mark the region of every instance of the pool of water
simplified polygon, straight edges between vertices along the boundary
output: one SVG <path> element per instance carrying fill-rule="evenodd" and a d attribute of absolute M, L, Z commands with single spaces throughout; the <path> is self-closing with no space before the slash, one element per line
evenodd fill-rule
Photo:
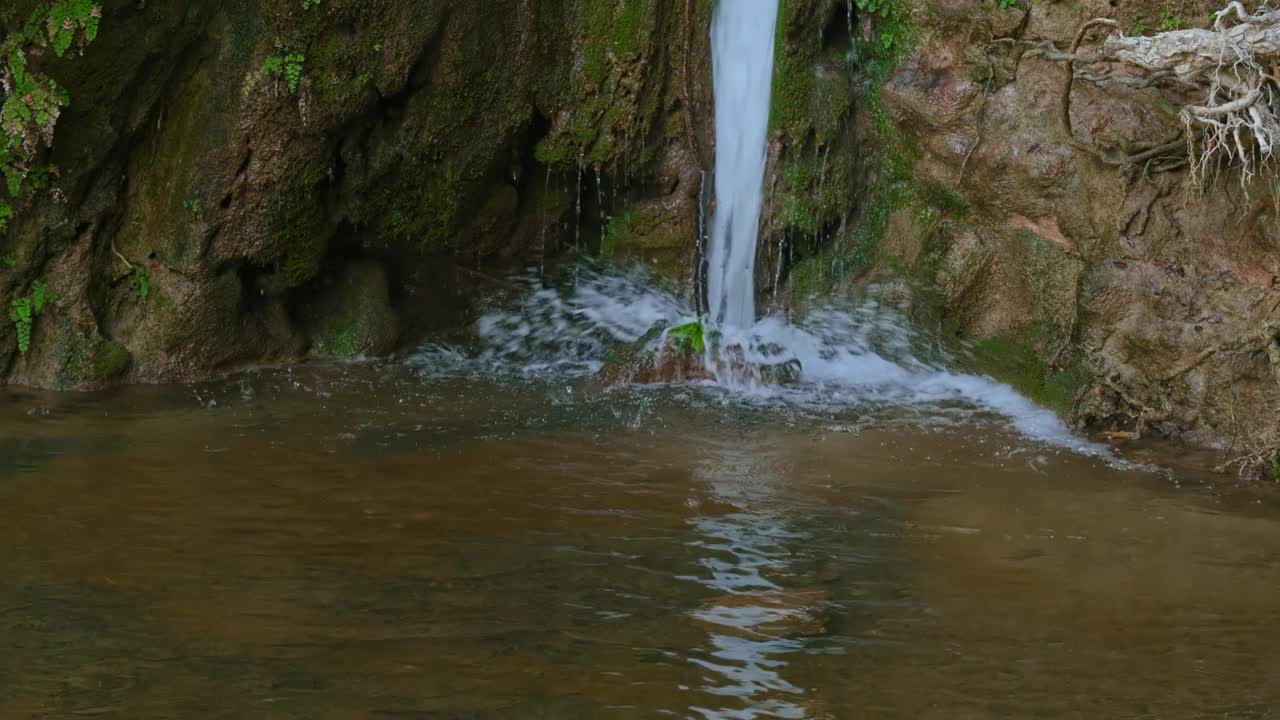
<path fill-rule="evenodd" d="M 823 408 L 737 402 L 713 388 L 613 389 L 582 378 L 498 380 L 428 377 L 406 365 L 365 365 L 262 369 L 215 383 L 76 396 L 0 389 L 0 717 L 249 718 L 1271 718 L 1280 704 L 1280 507 L 1273 496 L 1209 483 L 1192 469 L 1157 469 L 1044 445 L 1011 432 L 1001 417 L 931 408 Z"/>

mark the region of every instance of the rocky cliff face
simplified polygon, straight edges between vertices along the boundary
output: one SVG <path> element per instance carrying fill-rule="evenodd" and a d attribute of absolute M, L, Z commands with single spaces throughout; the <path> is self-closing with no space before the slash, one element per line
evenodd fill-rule
<path fill-rule="evenodd" d="M 776 306 L 802 312 L 809 295 L 886 284 L 924 322 L 971 351 L 974 368 L 997 375 L 1085 426 L 1161 434 L 1239 450 L 1280 444 L 1280 236 L 1272 174 L 1241 185 L 1239 174 L 1224 170 L 1194 189 L 1183 161 L 1119 162 L 1143 149 L 1136 143 L 1182 137 L 1176 94 L 1157 86 L 1077 80 L 1070 91 L 1071 134 L 1061 120 L 1067 66 L 1046 49 L 1068 50 L 1085 19 L 1110 16 L 1131 35 L 1180 24 L 1206 26 L 1216 3 L 1186 3 L 1175 17 L 1164 4 L 1137 2 L 1040 3 L 1003 8 L 997 3 L 960 0 L 878 4 L 878 13 L 847 18 L 847 3 L 788 3 L 775 90 L 774 166 L 761 281 Z"/>
<path fill-rule="evenodd" d="M 116 381 L 172 381 L 268 359 L 382 353 L 417 335 L 454 326 L 486 295 L 506 289 L 495 277 L 552 258 L 568 247 L 642 259 L 669 268 L 684 266 L 695 245 L 701 158 L 708 156 L 707 64 L 708 7 L 674 0 L 585 3 L 568 0 L 321 0 L 106 2 L 99 35 L 80 58 L 33 54 L 32 63 L 59 81 L 73 100 L 57 127 L 49 163 L 58 170 L 54 189 L 28 200 L 0 242 L 12 265 L 0 270 L 0 298 L 6 306 L 41 282 L 60 299 L 34 322 L 29 352 L 18 353 L 13 325 L 0 326 L 0 368 L 10 382 L 70 389 Z M 34 1 L 5 13 L 2 37 L 14 32 Z"/>
<path fill-rule="evenodd" d="M 699 213 L 712 150 L 708 34 L 712 3 L 683 0 L 324 1 L 304 8 L 300 0 L 109 4 L 98 39 L 81 58 L 46 63 L 74 99 L 57 130 L 51 162 L 58 168 L 57 189 L 24 208 L 0 244 L 16 263 L 0 270 L 0 298 L 6 305 L 41 280 L 61 299 L 36 321 L 30 352 L 16 353 L 13 327 L 0 327 L 0 367 L 10 382 L 76 389 L 112 381 L 174 381 L 264 359 L 380 353 L 428 333 L 456 327 L 489 296 L 509 291 L 501 276 L 572 250 L 645 262 L 689 293 L 696 288 Z M 1178 162 L 1116 163 L 1138 143 L 1178 133 L 1177 99 L 1159 86 L 1076 81 L 1070 95 L 1071 135 L 1060 118 L 1066 66 L 1046 49 L 1067 50 L 1085 18 L 1111 16 L 1129 33 L 1154 32 L 1160 24 L 1205 25 L 1215 4 L 1133 2 L 1005 4 L 973 0 L 783 0 L 775 59 L 770 166 L 757 286 L 772 309 L 802 314 L 813 296 L 885 286 L 921 320 L 972 352 L 973 363 L 1084 424 L 1167 434 L 1240 449 L 1280 444 L 1280 242 L 1271 176 L 1243 185 L 1227 171 L 1192 191 Z M 145 302 L 138 296 L 140 270 L 150 282 Z"/>

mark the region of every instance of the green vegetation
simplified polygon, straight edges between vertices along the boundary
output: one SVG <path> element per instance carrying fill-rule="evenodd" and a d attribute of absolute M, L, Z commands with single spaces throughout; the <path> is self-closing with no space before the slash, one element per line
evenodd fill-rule
<path fill-rule="evenodd" d="M 1185 25 L 1183 19 L 1175 14 L 1172 8 L 1166 6 L 1161 14 L 1160 21 L 1161 28 L 1166 31 L 1177 30 L 1182 29 Z"/>
<path fill-rule="evenodd" d="M 923 153 L 916 144 L 902 135 L 885 108 L 880 89 L 911 47 L 904 41 L 891 45 L 864 43 L 860 48 L 863 71 L 867 77 L 867 88 L 864 101 L 871 117 L 874 142 L 867 144 L 870 150 L 867 161 L 873 171 L 873 181 L 867 189 L 862 217 L 830 263 L 832 273 L 837 277 L 855 274 L 867 268 L 874 262 L 893 215 L 901 208 L 912 208 L 920 225 L 929 226 L 935 218 L 934 213 L 920 191 L 914 178 L 913 167 Z"/>
<path fill-rule="evenodd" d="M 264 78 L 277 77 L 284 77 L 290 93 L 296 94 L 300 81 L 306 59 L 305 55 L 299 52 L 295 52 L 282 56 L 276 55 L 268 56 L 258 71 L 248 74 L 242 92 L 247 97 Z"/>
<path fill-rule="evenodd" d="M 151 285 L 149 276 L 146 270 L 143 266 L 139 265 L 135 269 L 134 275 L 131 281 L 131 285 L 136 293 L 136 299 L 140 302 L 146 304 L 151 293 Z"/>
<path fill-rule="evenodd" d="M 1135 17 L 1133 24 L 1127 33 L 1132 36 L 1145 35 L 1148 29 L 1144 22 L 1144 18 L 1141 14 Z"/>
<path fill-rule="evenodd" d="M 811 57 L 792 58 L 785 50 L 785 36 L 793 21 L 791 0 L 779 0 L 778 18 L 775 36 L 774 66 L 771 93 L 771 103 L 769 125 L 771 131 L 778 128 L 788 129 L 798 124 L 804 127 L 806 114 L 813 92 L 814 76 Z M 788 132 L 795 138 L 799 131 Z"/>
<path fill-rule="evenodd" d="M 542 164 L 577 168 L 609 164 L 626 153 L 628 166 L 639 167 L 656 157 L 657 147 L 644 145 L 642 139 L 652 132 L 661 115 L 664 86 L 627 74 L 644 63 L 655 32 L 662 31 L 663 13 L 659 12 L 657 0 L 628 0 L 624 3 L 609 1 L 580 3 L 574 14 L 575 29 L 582 48 L 582 60 L 572 71 L 561 91 L 565 107 L 573 109 L 567 122 L 540 142 L 535 149 L 535 157 Z"/>
<path fill-rule="evenodd" d="M 1038 351 L 1045 343 L 1050 334 L 1044 326 L 1036 325 L 1031 327 L 981 340 L 973 348 L 973 357 L 977 368 L 1008 384 L 1037 403 L 1064 415 L 1069 412 L 1080 389 L 1088 383 L 1090 375 L 1083 362 L 1077 357 L 1071 357 L 1059 367 L 1049 368 L 1042 359 L 1042 353 Z"/>
<path fill-rule="evenodd" d="M 355 319 L 350 319 L 337 326 L 331 335 L 321 339 L 320 343 L 322 352 L 333 357 L 343 359 L 352 358 L 358 355 L 360 351 L 357 322 Z"/>
<path fill-rule="evenodd" d="M 315 7 L 317 7 L 321 4 L 321 0 L 302 0 L 302 6 L 304 10 L 309 10 Z"/>
<path fill-rule="evenodd" d="M 909 20 L 910 6 L 903 0 L 857 0 L 857 7 L 861 12 L 876 18 L 877 37 L 884 51 L 893 50 L 896 45 L 900 45 L 909 39 Z M 1011 0 L 1001 0 L 1002 6 Z"/>
<path fill-rule="evenodd" d="M 47 305 L 55 301 L 56 297 L 50 293 L 45 283 L 37 281 L 30 296 L 19 297 L 14 299 L 11 304 L 10 319 L 14 323 L 17 333 L 18 352 L 25 354 L 30 349 L 31 335 L 35 318 L 43 309 Z"/>
<path fill-rule="evenodd" d="M 296 93 L 298 88 L 305 60 L 305 56 L 300 53 L 293 53 L 288 55 L 284 59 L 284 73 L 290 93 Z"/>
<path fill-rule="evenodd" d="M 0 260 L 4 265 L 10 268 L 16 267 L 17 262 L 16 257 L 11 251 L 3 256 Z"/>
<path fill-rule="evenodd" d="M 834 83 L 846 74 L 826 71 L 825 66 L 847 62 L 843 55 L 823 58 L 778 44 L 771 125 L 785 133 L 790 145 L 779 169 L 780 180 L 773 204 L 775 215 L 790 236 L 822 239 L 825 234 L 834 238 L 819 254 L 802 259 L 788 271 L 789 293 L 798 301 L 829 290 L 835 282 L 871 268 L 894 215 L 908 207 L 920 227 L 931 227 L 942 213 L 968 205 L 961 197 L 919 185 L 912 171 L 922 152 L 910 138 L 902 136 L 881 98 L 881 88 L 912 48 L 917 37 L 907 0 L 881 0 L 858 3 L 861 22 L 871 23 L 871 38 L 855 38 L 854 58 L 861 78 L 862 104 L 871 118 L 871 137 L 852 153 L 843 140 L 848 118 L 843 115 L 854 105 L 851 86 L 843 97 L 835 95 Z M 848 190 L 858 169 L 865 169 L 867 181 L 855 217 L 844 218 L 849 208 Z M 787 28 L 794 20 L 786 0 L 781 7 L 779 38 L 796 34 Z"/>
<path fill-rule="evenodd" d="M 0 43 L 0 169 L 12 201 L 0 201 L 0 233 L 16 214 L 16 205 L 48 185 L 49 170 L 35 161 L 51 145 L 62 109 L 71 103 L 68 94 L 57 82 L 30 66 L 29 61 L 50 46 L 57 57 L 63 57 L 73 46 L 83 50 L 97 37 L 102 10 L 93 0 L 52 0 L 37 6 L 21 30 L 11 32 Z"/>
<path fill-rule="evenodd" d="M 200 199 L 192 199 L 183 203 L 184 206 L 193 216 L 200 217 L 202 205 Z"/>
<path fill-rule="evenodd" d="M 674 340 L 680 349 L 686 351 L 690 350 L 701 353 L 706 351 L 704 327 L 701 320 L 697 319 L 671 328 L 667 333 L 667 337 Z"/>
<path fill-rule="evenodd" d="M 110 341 L 106 341 L 100 345 L 93 358 L 92 378 L 95 382 L 103 383 L 121 375 L 131 364 L 132 358 L 129 352 L 120 344 Z"/>

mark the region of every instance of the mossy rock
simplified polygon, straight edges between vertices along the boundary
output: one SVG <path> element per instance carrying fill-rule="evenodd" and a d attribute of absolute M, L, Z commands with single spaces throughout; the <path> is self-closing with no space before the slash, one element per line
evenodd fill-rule
<path fill-rule="evenodd" d="M 658 275 L 669 280 L 677 280 L 683 269 L 683 261 L 690 246 L 696 241 L 696 229 L 687 226 L 679 214 L 666 211 L 660 204 L 634 207 L 611 219 L 603 234 L 599 253 L 601 258 L 614 261 L 640 261 L 653 266 Z"/>
<path fill-rule="evenodd" d="M 1038 325 L 980 340 L 972 347 L 972 362 L 975 369 L 1010 385 L 1033 401 L 1064 416 L 1070 413 L 1080 390 L 1088 385 L 1092 376 L 1084 362 L 1075 353 L 1063 358 L 1057 367 L 1050 367 L 1043 358 L 1051 352 L 1046 343 L 1050 334 L 1047 328 Z"/>
<path fill-rule="evenodd" d="M 386 272 L 380 263 L 363 260 L 346 267 L 334 284 L 320 291 L 319 297 L 306 308 L 313 356 L 334 359 L 347 359 L 363 355 L 370 356 L 384 355 L 394 350 L 400 334 L 400 321 L 390 303 Z"/>
<path fill-rule="evenodd" d="M 132 357 L 128 350 L 121 345 L 113 341 L 104 341 L 97 349 L 93 357 L 92 370 L 92 380 L 98 384 L 104 384 L 119 377 L 127 371 L 132 363 Z"/>

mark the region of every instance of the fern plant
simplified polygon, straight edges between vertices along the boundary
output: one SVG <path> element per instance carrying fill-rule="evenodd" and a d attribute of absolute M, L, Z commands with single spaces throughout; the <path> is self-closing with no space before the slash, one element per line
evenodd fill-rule
<path fill-rule="evenodd" d="M 290 93 L 296 93 L 298 88 L 305 61 L 305 55 L 298 53 L 294 53 L 284 57 L 284 73 Z"/>
<path fill-rule="evenodd" d="M 857 0 L 856 5 L 860 12 L 879 17 L 878 30 L 879 40 L 884 50 L 891 50 L 895 44 L 899 44 L 905 34 L 904 14 L 908 12 L 902 5 L 905 0 Z"/>
<path fill-rule="evenodd" d="M 33 314 L 31 300 L 25 296 L 13 300 L 11 305 L 10 318 L 15 325 L 17 336 L 17 343 L 19 352 L 24 354 L 29 350 L 33 320 Z"/>
<path fill-rule="evenodd" d="M 82 51 L 96 39 L 102 14 L 101 7 L 93 0 L 42 0 L 22 27 L 0 38 L 0 174 L 12 200 L 21 200 L 47 185 L 49 170 L 36 162 L 42 150 L 52 145 L 56 125 L 62 110 L 69 102 L 68 94 L 57 82 L 28 66 L 28 56 L 36 56 L 46 48 L 52 48 L 56 56 L 62 57 L 75 46 Z M 0 233 L 4 230 L 22 203 L 0 202 Z"/>
<path fill-rule="evenodd" d="M 11 303 L 10 318 L 14 324 L 17 334 L 17 343 L 19 352 L 25 354 L 30 348 L 32 330 L 35 318 L 45 306 L 55 301 L 56 297 L 49 292 L 47 284 L 38 280 L 34 285 L 32 296 L 15 298 Z"/>

